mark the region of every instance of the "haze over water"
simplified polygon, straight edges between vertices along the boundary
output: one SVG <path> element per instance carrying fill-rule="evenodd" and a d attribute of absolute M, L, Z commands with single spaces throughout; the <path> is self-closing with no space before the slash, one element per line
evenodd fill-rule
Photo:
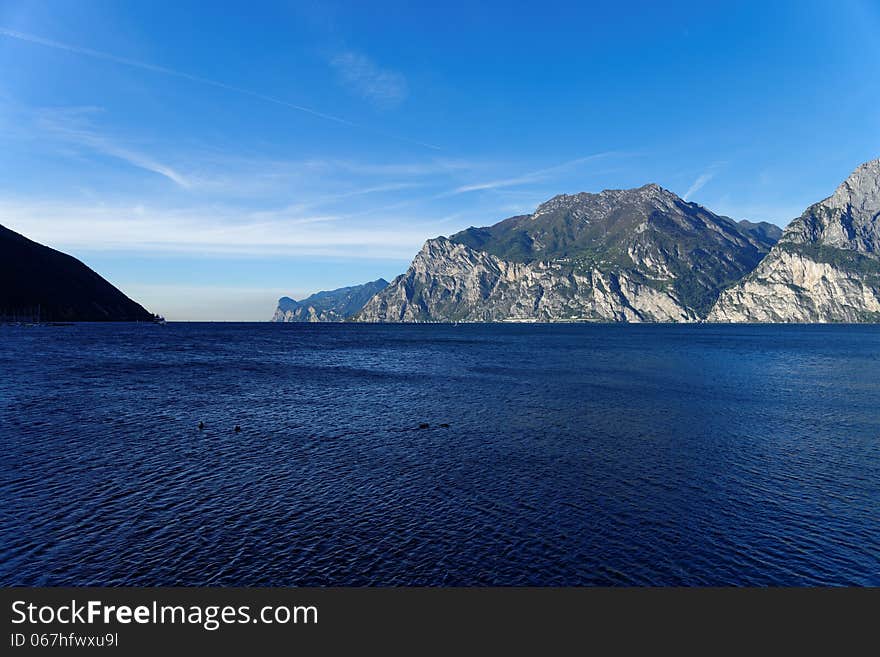
<path fill-rule="evenodd" d="M 173 324 L 0 328 L 0 585 L 846 585 L 880 585 L 880 326 L 554 325 L 433 325 Z"/>

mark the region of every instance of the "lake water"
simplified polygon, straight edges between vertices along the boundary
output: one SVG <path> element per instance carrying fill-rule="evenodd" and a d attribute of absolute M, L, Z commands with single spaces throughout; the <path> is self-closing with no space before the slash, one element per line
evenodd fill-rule
<path fill-rule="evenodd" d="M 172 324 L 166 326 L 128 325 L 0 328 L 0 585 L 880 585 L 880 326 L 422 325 Z"/>

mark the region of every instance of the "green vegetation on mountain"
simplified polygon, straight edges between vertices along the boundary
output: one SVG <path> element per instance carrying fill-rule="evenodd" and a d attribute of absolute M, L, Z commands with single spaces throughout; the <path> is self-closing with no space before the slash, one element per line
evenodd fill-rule
<path fill-rule="evenodd" d="M 639 188 L 557 196 L 539 206 L 533 214 L 512 217 L 488 227 L 472 227 L 446 238 L 429 239 L 406 272 L 373 298 L 355 318 L 361 321 L 693 321 L 706 315 L 722 290 L 750 272 L 768 251 L 775 238 L 773 226 L 761 224 L 740 224 L 683 199 L 652 183 Z"/>
<path fill-rule="evenodd" d="M 539 207 L 533 215 L 514 216 L 488 228 L 470 228 L 450 236 L 450 240 L 507 261 L 527 263 L 541 261 L 558 263 L 579 272 L 598 270 L 614 273 L 626 272 L 635 279 L 658 290 L 669 291 L 699 315 L 705 315 L 716 301 L 720 290 L 732 284 L 754 268 L 772 245 L 775 231 L 766 224 L 740 224 L 711 212 L 695 203 L 689 203 L 655 184 L 632 190 L 607 190 L 601 193 L 558 196 Z"/>

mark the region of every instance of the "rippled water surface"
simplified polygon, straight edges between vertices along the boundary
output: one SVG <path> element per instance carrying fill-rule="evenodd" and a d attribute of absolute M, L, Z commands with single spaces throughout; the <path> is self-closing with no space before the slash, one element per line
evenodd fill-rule
<path fill-rule="evenodd" d="M 880 327 L 787 326 L 418 325 L 414 326 L 170 324 L 0 328 L 0 585 L 572 585 L 880 584 Z"/>

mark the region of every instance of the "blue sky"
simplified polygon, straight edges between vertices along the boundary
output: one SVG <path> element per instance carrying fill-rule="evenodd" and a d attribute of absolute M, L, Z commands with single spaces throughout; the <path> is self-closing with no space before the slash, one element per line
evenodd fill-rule
<path fill-rule="evenodd" d="M 779 2 L 430 3 L 242 2 L 0 1 L 0 223 L 80 258 L 149 309 L 173 319 L 265 320 L 281 294 L 295 296 L 401 273 L 425 239 L 527 212 L 554 194 L 630 187 L 653 181 L 731 217 L 785 223 L 825 196 L 859 163 L 880 156 L 880 7 L 877 1 Z"/>

